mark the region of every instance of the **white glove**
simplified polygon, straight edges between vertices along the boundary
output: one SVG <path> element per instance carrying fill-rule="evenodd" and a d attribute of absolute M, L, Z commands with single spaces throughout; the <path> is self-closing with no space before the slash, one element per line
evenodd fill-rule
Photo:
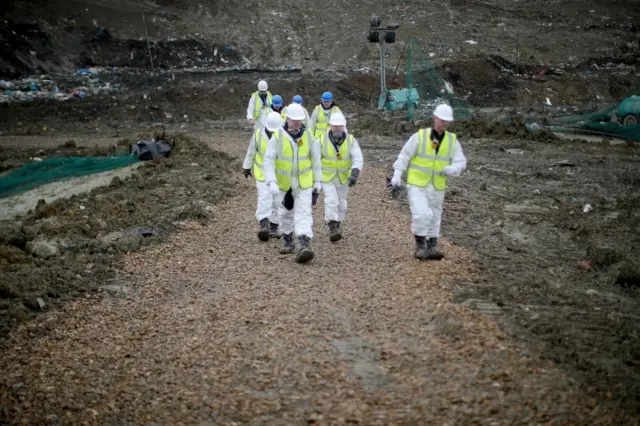
<path fill-rule="evenodd" d="M 319 182 L 315 182 L 313 186 L 313 189 L 319 192 L 322 190 L 322 184 Z"/>
<path fill-rule="evenodd" d="M 455 169 L 453 166 L 449 165 L 450 166 L 445 166 L 442 171 L 445 176 L 454 176 L 455 174 Z"/>
<path fill-rule="evenodd" d="M 269 189 L 272 195 L 278 195 L 280 192 L 280 190 L 276 182 L 275 181 L 271 181 L 269 184 Z"/>
<path fill-rule="evenodd" d="M 395 170 L 392 178 L 390 183 L 391 183 L 392 186 L 401 186 L 402 184 L 401 178 L 402 174 L 402 171 L 400 170 Z"/>

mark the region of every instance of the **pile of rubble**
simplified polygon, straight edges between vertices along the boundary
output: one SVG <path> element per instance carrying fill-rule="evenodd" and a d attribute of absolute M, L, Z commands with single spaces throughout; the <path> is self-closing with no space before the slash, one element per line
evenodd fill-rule
<path fill-rule="evenodd" d="M 60 76 L 60 80 L 68 80 L 64 82 L 57 81 L 50 75 L 45 74 L 12 81 L 0 80 L 0 104 L 7 103 L 14 103 L 29 102 L 39 99 L 44 99 L 60 101 L 65 101 L 71 99 L 83 99 L 88 95 L 96 95 L 102 93 L 114 92 L 119 89 L 119 85 L 100 80 L 98 76 L 102 69 L 96 68 L 87 68 L 85 69 L 78 69 L 71 80 L 67 77 Z"/>

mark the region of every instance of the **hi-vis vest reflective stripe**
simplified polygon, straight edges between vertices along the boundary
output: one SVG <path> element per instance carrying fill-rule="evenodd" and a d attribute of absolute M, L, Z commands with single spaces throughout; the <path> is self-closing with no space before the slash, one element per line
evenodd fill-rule
<path fill-rule="evenodd" d="M 316 112 L 315 134 L 316 138 L 320 138 L 322 133 L 328 129 L 328 120 L 321 105 L 317 105 L 316 108 L 317 114 Z M 329 115 L 330 115 L 341 110 L 337 106 L 333 106 L 329 111 Z"/>
<path fill-rule="evenodd" d="M 253 113 L 254 120 L 258 120 L 260 117 L 262 108 L 268 108 L 272 101 L 272 95 L 268 90 L 267 93 L 267 103 L 265 104 L 262 103 L 262 100 L 259 94 L 259 91 L 255 91 L 252 96 L 255 98 L 254 110 Z"/>
<path fill-rule="evenodd" d="M 455 134 L 446 131 L 437 153 L 432 146 L 431 135 L 431 128 L 420 129 L 418 133 L 419 143 L 417 151 L 410 161 L 408 168 L 407 183 L 413 185 L 421 187 L 425 187 L 432 181 L 435 188 L 439 190 L 446 189 L 447 178 L 442 171 L 444 167 L 451 164 L 453 157 L 454 149 L 457 138 Z"/>
<path fill-rule="evenodd" d="M 253 167 L 253 173 L 254 177 L 257 181 L 264 182 L 264 154 L 266 153 L 268 141 L 269 139 L 263 129 L 259 129 L 254 132 L 254 140 L 256 151 Z"/>
<path fill-rule="evenodd" d="M 274 135 L 277 143 L 277 154 L 275 164 L 276 179 L 279 188 L 283 191 L 288 191 L 291 187 L 291 183 L 293 167 L 293 162 L 297 160 L 298 176 L 299 185 L 301 189 L 307 189 L 313 187 L 313 173 L 312 164 L 310 156 L 311 146 L 313 139 L 309 130 L 305 130 L 304 134 L 297 142 L 298 148 L 297 155 L 297 159 L 294 159 L 294 152 L 290 141 L 283 133 L 283 129 L 279 129 Z"/>
<path fill-rule="evenodd" d="M 348 183 L 351 172 L 352 161 L 351 156 L 351 151 L 353 146 L 354 140 L 353 135 L 347 135 L 347 139 L 340 145 L 338 152 L 336 152 L 335 148 L 326 131 L 321 140 L 322 164 L 323 182 L 329 182 L 337 174 L 341 183 L 344 184 Z"/>

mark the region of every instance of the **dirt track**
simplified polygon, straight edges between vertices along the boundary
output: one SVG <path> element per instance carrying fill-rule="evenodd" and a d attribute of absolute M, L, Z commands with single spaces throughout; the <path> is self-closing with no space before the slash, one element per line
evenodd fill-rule
<path fill-rule="evenodd" d="M 526 247 L 481 228 L 501 218 L 507 236 L 533 235 L 522 220 L 522 208 L 504 217 L 481 202 L 497 190 L 485 174 L 509 171 L 513 155 L 492 142 L 467 141 L 466 153 L 473 161 L 467 174 L 453 185 L 443 228 L 448 259 L 435 265 L 411 259 L 412 243 L 404 200 L 392 201 L 383 186 L 389 162 L 402 141 L 371 137 L 362 141 L 367 167 L 358 186 L 352 191 L 345 240 L 331 245 L 322 222 L 322 202 L 315 209 L 315 258 L 311 265 L 296 265 L 291 257 L 277 254 L 278 242 L 258 243 L 255 232 L 253 183 L 241 180 L 240 195 L 214 207 L 206 227 L 193 222 L 169 240 L 123 258 L 118 273 L 99 291 L 66 303 L 62 309 L 42 314 L 11 335 L 2 348 L 2 370 L 10 373 L 3 378 L 0 399 L 4 421 L 34 423 L 44 420 L 91 421 L 105 423 L 199 422 L 264 424 L 319 423 L 357 421 L 363 424 L 412 423 L 428 420 L 438 423 L 527 424 L 549 421 L 585 424 L 634 424 L 637 414 L 634 324 L 624 319 L 637 310 L 637 296 L 605 280 L 608 268 L 601 264 L 594 275 L 572 271 L 585 249 L 565 246 L 562 259 L 541 241 L 531 240 Z M 238 157 L 247 141 L 239 132 L 230 137 L 205 137 L 214 146 Z M 543 151 L 555 145 L 531 142 L 520 147 L 536 152 L 544 165 L 556 157 Z M 608 316 L 575 316 L 561 306 L 569 303 L 579 310 L 603 310 Z M 581 293 L 579 280 L 591 282 L 596 293 Z M 604 345 L 598 345 L 616 328 L 620 331 Z M 569 142 L 554 146 L 559 153 L 571 147 Z M 611 297 L 621 317 L 611 316 Z M 546 285 L 528 281 L 541 274 Z M 506 149 L 517 149 L 518 145 L 504 142 Z M 591 360 L 586 375 L 580 371 Z M 523 279 L 509 282 L 516 273 Z"/>
<path fill-rule="evenodd" d="M 112 295 L 71 302 L 61 311 L 44 315 L 28 328 L 38 336 L 29 337 L 26 328 L 2 352 L 4 379 L 0 395 L 5 417 L 31 424 L 55 420 L 72 423 L 87 421 L 103 424 L 196 422 L 257 424 L 350 423 L 374 424 L 430 422 L 456 424 L 527 424 L 551 421 L 588 424 L 632 424 L 631 419 L 611 412 L 604 401 L 590 399 L 556 367 L 533 356 L 522 356 L 490 318 L 449 302 L 451 283 L 472 279 L 471 252 L 445 243 L 448 259 L 435 264 L 412 260 L 408 219 L 383 190 L 384 171 L 370 167 L 353 193 L 344 241 L 331 245 L 326 230 L 320 226 L 322 203 L 315 208 L 317 258 L 309 265 L 296 265 L 290 256 L 277 255 L 277 242 L 260 244 L 255 236 L 254 197 L 249 182 L 244 195 L 217 206 L 215 222 L 205 227 L 195 224 L 163 246 L 151 248 L 126 258 Z"/>

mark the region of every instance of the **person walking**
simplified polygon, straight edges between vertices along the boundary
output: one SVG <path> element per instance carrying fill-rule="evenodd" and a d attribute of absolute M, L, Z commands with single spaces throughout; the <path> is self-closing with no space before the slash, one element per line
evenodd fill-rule
<path fill-rule="evenodd" d="M 329 227 L 331 241 L 336 242 L 342 238 L 341 224 L 345 220 L 348 206 L 347 202 L 349 189 L 356 184 L 363 165 L 363 156 L 357 140 L 346 131 L 346 120 L 341 111 L 332 114 L 329 120 L 329 128 L 316 143 L 320 145 L 318 150 L 322 157 L 322 187 L 324 194 L 325 220 Z"/>
<path fill-rule="evenodd" d="M 453 120 L 453 110 L 449 105 L 441 104 L 436 107 L 433 114 L 433 127 L 424 128 L 413 134 L 403 147 L 393 165 L 394 173 L 390 183 L 395 190 L 402 185 L 402 174 L 407 168 L 407 191 L 412 218 L 411 229 L 415 237 L 416 246 L 414 256 L 419 259 L 441 260 L 445 255 L 437 250 L 446 186 L 449 177 L 459 176 L 466 168 L 466 158 L 455 133 L 449 132 L 447 128 Z"/>

